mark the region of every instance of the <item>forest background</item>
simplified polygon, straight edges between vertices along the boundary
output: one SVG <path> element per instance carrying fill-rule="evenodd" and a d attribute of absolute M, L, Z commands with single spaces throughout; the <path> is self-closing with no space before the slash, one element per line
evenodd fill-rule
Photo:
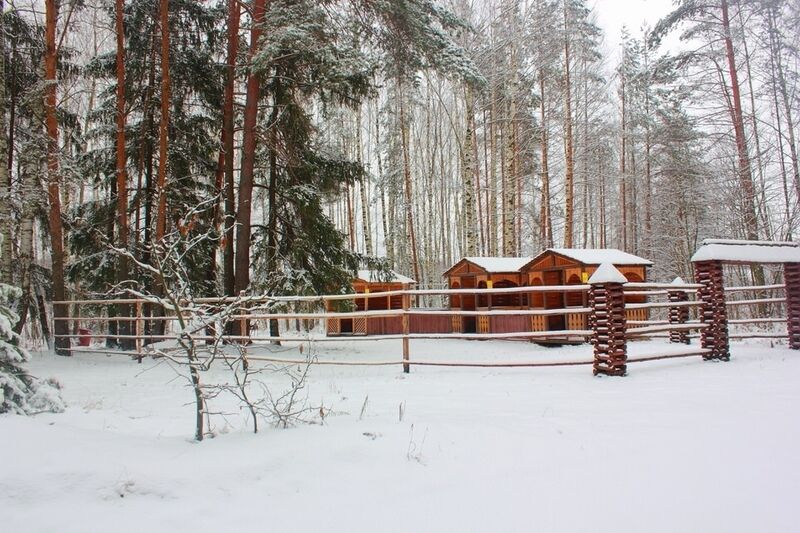
<path fill-rule="evenodd" d="M 358 266 L 393 268 L 427 286 L 441 283 L 441 273 L 462 256 L 530 256 L 549 246 L 619 248 L 655 261 L 652 278 L 691 277 L 688 259 L 703 237 L 791 240 L 796 233 L 800 178 L 796 137 L 800 4 L 775 0 L 679 0 L 653 27 L 623 28 L 620 35 L 604 36 L 595 6 L 583 0 L 316 0 L 44 0 L 1 0 L 0 57 L 3 83 L 0 87 L 0 281 L 22 288 L 15 330 L 32 332 L 51 300 L 122 293 L 132 286 L 154 294 L 164 290 L 140 265 L 156 262 L 166 243 L 183 243 L 184 269 L 178 274 L 196 295 L 237 294 L 242 291 L 308 294 L 346 291 Z M 755 268 L 756 284 L 769 274 Z M 67 312 L 55 305 L 56 318 Z"/>

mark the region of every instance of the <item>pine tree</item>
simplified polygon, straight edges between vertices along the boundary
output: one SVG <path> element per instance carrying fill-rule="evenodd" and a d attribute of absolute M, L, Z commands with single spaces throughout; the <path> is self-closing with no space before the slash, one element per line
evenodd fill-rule
<path fill-rule="evenodd" d="M 170 72 L 167 131 L 170 144 L 181 148 L 167 150 L 167 160 L 161 170 L 165 171 L 165 227 L 205 233 L 215 223 L 211 211 L 202 211 L 195 220 L 183 220 L 183 215 L 196 205 L 215 197 L 215 177 L 218 165 L 223 68 L 215 61 L 224 44 L 220 37 L 221 11 L 190 0 L 169 0 L 168 12 L 171 53 L 167 53 Z M 131 179 L 131 193 L 127 202 L 132 246 L 138 243 L 135 254 L 149 264 L 149 245 L 157 237 L 158 181 L 161 120 L 160 45 L 159 4 L 148 0 L 131 0 L 124 3 L 125 79 L 127 171 Z M 90 117 L 88 136 L 95 142 L 80 163 L 84 175 L 93 176 L 99 194 L 70 212 L 68 242 L 75 260 L 68 266 L 70 280 L 80 280 L 86 290 L 107 292 L 117 282 L 113 266 L 119 259 L 109 248 L 109 244 L 120 242 L 122 228 L 115 221 L 117 194 L 116 140 L 117 93 L 116 50 L 94 57 L 86 71 L 109 87 L 98 95 L 97 109 Z M 217 289 L 207 278 L 217 247 L 209 240 L 190 252 L 188 273 L 190 283 L 200 292 L 210 293 Z M 129 279 L 137 279 L 150 290 L 154 285 L 150 276 L 133 268 Z M 116 11 L 111 9 L 108 14 L 113 21 Z"/>
<path fill-rule="evenodd" d="M 703 3 L 692 0 L 680 0 L 673 11 L 658 23 L 650 37 L 651 44 L 657 44 L 663 36 L 681 24 L 690 25 L 682 36 L 690 36 L 705 44 L 696 50 L 685 54 L 685 60 L 705 69 L 706 75 L 711 72 L 718 81 L 717 90 L 730 121 L 736 155 L 734 167 L 738 187 L 736 200 L 739 214 L 738 225 L 730 229 L 750 240 L 757 240 L 762 234 L 756 209 L 756 193 L 748 142 L 741 99 L 741 87 L 732 30 L 729 3 L 725 0 Z M 764 269 L 759 265 L 752 265 L 753 282 L 757 285 L 765 285 Z M 726 131 L 725 137 L 730 137 Z"/>
<path fill-rule="evenodd" d="M 10 308 L 11 301 L 21 297 L 21 291 L 9 285 L 0 283 L 0 413 L 11 413 L 27 415 L 43 412 L 62 412 L 65 408 L 57 382 L 40 380 L 28 374 L 21 365 L 30 360 L 30 355 L 21 345 L 21 338 L 11 327 L 18 322 L 19 316 Z"/>

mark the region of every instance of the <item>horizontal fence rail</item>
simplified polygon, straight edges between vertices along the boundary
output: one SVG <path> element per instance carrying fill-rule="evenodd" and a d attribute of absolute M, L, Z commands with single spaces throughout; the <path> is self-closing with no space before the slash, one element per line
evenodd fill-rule
<path fill-rule="evenodd" d="M 189 340 L 205 343 L 237 343 L 245 349 L 252 344 L 280 342 L 340 342 L 344 337 L 312 335 L 308 330 L 331 321 L 365 321 L 390 319 L 401 325 L 399 332 L 350 334 L 345 338 L 349 341 L 401 340 L 403 344 L 403 360 L 383 361 L 311 361 L 315 364 L 370 366 L 402 365 L 406 373 L 410 366 L 481 367 L 521 367 L 594 365 L 597 374 L 597 346 L 609 341 L 605 336 L 619 327 L 604 322 L 607 316 L 635 313 L 622 323 L 622 342 L 644 338 L 668 337 L 671 341 L 686 344 L 697 338 L 705 339 L 718 326 L 707 318 L 709 302 L 701 298 L 705 285 L 697 283 L 625 283 L 618 292 L 597 292 L 598 285 L 527 286 L 506 288 L 408 289 L 378 292 L 304 296 L 251 296 L 204 298 L 172 302 L 156 298 L 78 299 L 53 303 L 88 310 L 83 316 L 58 317 L 73 326 L 73 332 L 59 336 L 84 343 L 88 340 L 134 341 L 135 354 L 158 356 L 158 347 L 153 344 L 168 341 Z M 592 342 L 595 346 L 595 361 L 498 361 L 490 362 L 410 360 L 409 341 L 418 339 L 515 340 L 569 342 Z M 469 319 L 481 322 L 510 317 L 528 320 L 529 329 L 522 331 L 458 331 L 429 333 L 411 330 L 411 319 L 439 319 L 443 317 L 460 321 Z M 411 307 L 411 301 L 425 296 L 442 296 L 449 299 L 472 296 L 484 306 L 474 309 L 453 308 L 445 309 Z M 531 307 L 531 295 L 557 295 L 579 294 L 585 305 L 551 308 Z M 704 340 L 702 346 L 671 353 L 658 353 L 626 358 L 626 362 L 641 362 L 682 357 L 700 356 L 710 359 L 714 349 L 706 347 Z M 279 320 L 295 322 L 302 334 L 258 335 L 250 325 Z M 727 308 L 789 304 L 788 297 L 771 297 L 726 301 Z M 767 316 L 726 320 L 724 324 L 745 325 L 787 323 L 787 318 Z M 723 288 L 726 294 L 787 290 L 784 284 Z M 517 299 L 514 308 L 493 307 L 492 296 L 526 295 L 529 300 Z M 788 333 L 755 332 L 726 334 L 726 338 L 786 338 Z M 290 364 L 308 362 L 304 360 L 250 354 L 248 360 Z M 545 325 L 550 318 L 564 316 L 564 329 L 534 330 L 534 321 Z M 125 353 L 130 355 L 132 350 L 105 349 L 89 346 L 74 346 L 72 350 L 90 353 Z M 369 309 L 369 302 L 380 298 L 392 307 L 398 297 L 403 308 Z M 609 298 L 618 300 L 618 311 L 600 310 L 596 305 L 607 305 Z M 365 309 L 334 311 L 348 301 Z M 108 330 L 101 332 L 78 328 L 82 324 L 95 324 Z M 113 316 L 110 309 L 129 306 L 120 316 Z M 224 329 L 234 323 L 238 334 Z M 131 329 L 121 330 L 125 323 Z"/>

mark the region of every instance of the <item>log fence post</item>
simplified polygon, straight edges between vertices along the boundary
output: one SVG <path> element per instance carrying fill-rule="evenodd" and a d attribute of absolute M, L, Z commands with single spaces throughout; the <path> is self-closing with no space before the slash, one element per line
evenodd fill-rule
<path fill-rule="evenodd" d="M 240 338 L 237 342 L 242 345 L 246 345 L 250 339 L 249 322 L 245 316 L 247 310 L 243 302 L 240 302 L 239 307 L 240 319 Z M 243 300 L 245 297 L 245 291 L 240 291 L 239 296 L 240 300 Z"/>
<path fill-rule="evenodd" d="M 142 301 L 136 301 L 136 308 L 135 331 L 135 343 L 138 363 L 141 363 L 143 358 L 143 325 L 142 321 L 143 311 L 143 306 Z"/>
<path fill-rule="evenodd" d="M 679 325 L 684 324 L 688 321 L 689 315 L 689 307 L 677 305 L 669 308 L 669 325 Z M 669 335 L 670 343 L 690 344 L 690 338 L 687 330 L 678 329 L 670 331 Z M 668 290 L 668 299 L 670 303 L 678 303 L 687 302 L 689 298 L 687 294 L 684 290 Z M 672 283 L 674 285 L 683 285 L 684 281 L 678 276 Z"/>
<path fill-rule="evenodd" d="M 800 349 L 800 263 L 784 263 L 784 274 L 786 301 L 787 323 L 787 328 L 789 340 L 789 347 L 796 350 Z"/>
<path fill-rule="evenodd" d="M 593 375 L 625 376 L 627 369 L 626 322 L 623 286 L 628 280 L 612 265 L 604 262 L 597 270 L 588 281 L 591 287 L 589 293 L 589 307 L 593 309 L 588 319 L 590 326 L 593 331 L 591 342 L 594 348 Z"/>
<path fill-rule="evenodd" d="M 697 291 L 697 298 L 701 303 L 698 314 L 700 322 L 708 325 L 701 332 L 701 346 L 705 349 L 710 349 L 710 353 L 703 354 L 704 360 L 713 360 L 730 361 L 730 353 L 727 314 L 725 298 L 722 265 L 721 261 L 712 260 L 694 262 L 696 282 L 702 286 Z"/>

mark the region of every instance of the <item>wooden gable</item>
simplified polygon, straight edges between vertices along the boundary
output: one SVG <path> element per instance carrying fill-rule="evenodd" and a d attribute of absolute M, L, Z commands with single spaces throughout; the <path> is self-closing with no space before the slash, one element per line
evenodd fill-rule
<path fill-rule="evenodd" d="M 524 266 L 521 270 L 523 272 L 527 272 L 540 271 L 559 268 L 566 268 L 584 266 L 579 262 L 550 250 L 546 250 L 530 263 Z"/>
<path fill-rule="evenodd" d="M 575 260 L 553 252 L 552 254 L 557 267 L 570 267 L 583 266 L 583 264 Z"/>
<path fill-rule="evenodd" d="M 456 277 L 468 274 L 487 274 L 487 271 L 474 263 L 465 258 L 461 260 L 443 273 L 443 276 Z"/>

